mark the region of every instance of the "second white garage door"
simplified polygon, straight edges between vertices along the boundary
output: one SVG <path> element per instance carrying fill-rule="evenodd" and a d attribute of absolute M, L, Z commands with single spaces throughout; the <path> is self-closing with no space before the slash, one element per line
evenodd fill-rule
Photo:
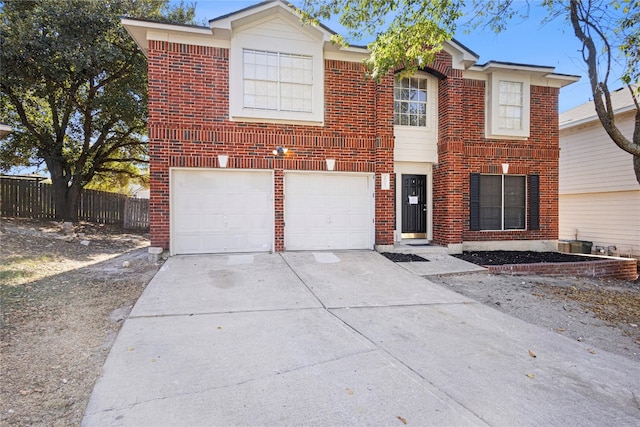
<path fill-rule="evenodd" d="M 273 250 L 273 175 L 271 171 L 260 171 L 201 169 L 171 169 L 171 254 L 183 254 L 269 251 Z"/>
<path fill-rule="evenodd" d="M 373 249 L 374 237 L 374 193 L 373 174 L 341 173 L 330 172 L 325 173 L 285 172 L 285 250 L 325 250 L 348 249 Z"/>

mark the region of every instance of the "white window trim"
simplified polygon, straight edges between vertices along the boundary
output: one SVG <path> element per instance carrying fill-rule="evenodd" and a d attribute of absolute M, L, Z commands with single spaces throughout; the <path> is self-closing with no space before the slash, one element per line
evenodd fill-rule
<path fill-rule="evenodd" d="M 481 176 L 501 176 L 501 229 L 482 229 L 478 231 L 485 232 L 518 232 L 527 231 L 527 217 L 529 198 L 528 182 L 527 175 L 515 174 L 481 174 Z M 524 177 L 524 196 L 525 200 L 524 211 L 524 228 L 505 228 L 505 178 L 510 176 L 517 177 Z"/>
<path fill-rule="evenodd" d="M 530 77 L 523 75 L 495 72 L 490 75 L 487 81 L 487 91 L 485 111 L 486 128 L 485 133 L 486 138 L 491 139 L 527 139 L 530 135 Z M 523 93 L 522 120 L 521 129 L 504 129 L 499 127 L 499 91 L 500 81 L 504 81 L 522 83 Z"/>
<path fill-rule="evenodd" d="M 316 43 L 312 43 L 302 40 L 291 40 L 286 47 L 274 49 L 273 40 L 267 37 L 262 38 L 244 34 L 240 32 L 232 36 L 229 58 L 229 120 L 234 121 L 272 123 L 290 123 L 308 125 L 324 125 L 324 65 L 322 44 L 320 40 Z M 243 49 L 252 49 L 264 51 L 280 51 L 284 53 L 312 56 L 313 66 L 312 112 L 304 112 L 248 109 L 243 108 Z"/>
<path fill-rule="evenodd" d="M 411 76 L 413 78 L 417 78 L 426 80 L 427 86 L 426 119 L 426 126 L 421 126 L 399 125 L 394 124 L 394 128 L 398 128 L 409 131 L 418 132 L 426 130 L 432 130 L 436 128 L 434 121 L 434 117 L 437 117 L 437 108 L 438 92 L 437 79 L 428 73 L 419 72 Z M 395 119 L 395 94 L 394 96 L 394 121 Z M 395 88 L 395 81 L 394 83 L 394 90 Z"/>
<path fill-rule="evenodd" d="M 252 53 L 257 53 L 275 56 L 277 64 L 276 69 L 277 78 L 273 79 L 262 76 L 254 76 L 254 78 L 243 76 L 243 94 L 246 98 L 248 95 L 246 89 L 247 82 L 253 82 L 256 87 L 266 82 L 275 83 L 276 89 L 274 96 L 276 108 L 248 107 L 245 99 L 243 108 L 254 110 L 270 110 L 284 112 L 312 112 L 301 109 L 287 109 L 283 107 L 283 103 L 282 86 L 287 84 L 291 86 L 313 88 L 313 80 L 309 83 L 301 82 L 290 79 L 290 81 L 283 80 L 282 75 L 282 58 L 289 56 L 291 57 L 296 56 L 302 59 L 312 61 L 312 57 L 305 55 L 293 55 L 285 52 L 267 51 L 259 51 L 252 49 L 243 49 L 243 54 Z M 243 66 L 247 67 L 247 63 L 243 61 Z M 259 97 L 255 93 L 253 97 Z M 303 98 L 302 99 L 303 102 L 308 100 Z M 313 99 L 308 99 L 311 103 Z M 312 104 L 308 106 L 312 109 Z M 312 97 L 312 89 L 310 94 Z M 311 74 L 314 72 L 311 69 Z"/>
<path fill-rule="evenodd" d="M 402 127 L 422 129 L 429 127 L 429 119 L 431 95 L 431 82 L 424 76 L 418 74 L 408 77 L 404 77 L 409 80 L 413 79 L 420 80 L 424 81 L 426 94 L 426 99 L 424 102 L 418 101 L 404 100 L 400 100 L 396 99 L 395 94 L 396 85 L 398 80 L 394 80 L 394 126 L 398 127 Z M 425 108 L 424 121 L 425 125 L 407 125 L 395 124 L 395 117 L 396 113 L 395 108 L 395 103 L 398 101 L 410 104 L 413 103 L 419 104 L 423 104 Z"/>

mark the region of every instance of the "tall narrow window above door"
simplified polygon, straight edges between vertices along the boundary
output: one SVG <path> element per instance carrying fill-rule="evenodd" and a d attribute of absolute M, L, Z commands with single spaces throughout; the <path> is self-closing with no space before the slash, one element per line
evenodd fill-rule
<path fill-rule="evenodd" d="M 401 126 L 427 127 L 427 80 L 423 78 L 412 77 L 410 78 L 403 78 L 395 81 L 394 88 L 394 125 Z"/>
<path fill-rule="evenodd" d="M 487 81 L 486 112 L 486 137 L 492 139 L 527 139 L 530 135 L 530 97 L 531 85 L 529 76 L 502 72 L 493 72 Z"/>
<path fill-rule="evenodd" d="M 499 112 L 498 117 L 500 129 L 518 130 L 522 130 L 523 106 L 523 82 L 517 82 L 500 80 L 499 85 Z"/>

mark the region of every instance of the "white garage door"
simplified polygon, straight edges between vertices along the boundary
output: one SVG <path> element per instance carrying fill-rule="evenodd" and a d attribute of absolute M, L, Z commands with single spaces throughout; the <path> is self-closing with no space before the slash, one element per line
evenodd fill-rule
<path fill-rule="evenodd" d="M 200 169 L 171 169 L 171 254 L 183 254 L 268 251 L 272 250 L 273 234 L 273 179 L 271 171 L 243 171 Z"/>
<path fill-rule="evenodd" d="M 285 245 L 287 250 L 359 249 L 372 249 L 374 240 L 374 200 L 373 175 L 349 173 L 308 173 L 286 172 L 285 177 Z"/>

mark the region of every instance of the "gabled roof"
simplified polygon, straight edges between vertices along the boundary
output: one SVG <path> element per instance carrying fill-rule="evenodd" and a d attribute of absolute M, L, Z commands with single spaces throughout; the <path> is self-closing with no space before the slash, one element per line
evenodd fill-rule
<path fill-rule="evenodd" d="M 282 0 L 267 0 L 244 8 L 209 20 L 209 24 L 213 31 L 216 26 L 221 27 L 225 27 L 233 21 L 249 16 L 257 14 L 262 11 L 270 9 L 274 7 L 281 6 L 297 17 L 299 17 L 294 7 L 289 3 Z M 319 28 L 320 28 L 329 35 L 329 38 L 336 33 L 328 27 L 321 23 L 319 23 Z M 353 47 L 365 48 L 367 47 L 355 45 Z"/>
<path fill-rule="evenodd" d="M 222 32 L 231 32 L 232 29 L 250 22 L 258 20 L 262 17 L 273 15 L 275 13 L 281 13 L 298 20 L 299 16 L 293 6 L 281 0 L 268 0 L 209 20 L 210 27 L 214 34 Z M 321 32 L 325 41 L 330 41 L 331 37 L 335 33 L 323 24 L 319 26 L 308 26 Z"/>
<path fill-rule="evenodd" d="M 210 27 L 214 33 L 224 31 L 230 31 L 235 25 L 239 25 L 250 20 L 259 19 L 260 15 L 273 13 L 274 8 L 281 8 L 280 10 L 284 11 L 299 19 L 299 16 L 295 8 L 289 3 L 283 0 L 268 0 L 209 20 Z M 479 58 L 477 54 L 469 49 L 461 43 L 454 39 L 445 43 L 444 50 L 451 55 L 467 68 L 476 62 Z M 331 38 L 336 32 L 324 24 L 320 23 L 319 25 L 314 27 L 323 33 L 324 41 L 329 43 Z M 366 52 L 368 53 L 367 47 L 362 45 L 351 45 L 348 47 L 339 50 Z"/>
<path fill-rule="evenodd" d="M 199 44 L 208 46 L 227 47 L 234 29 L 269 17 L 275 14 L 279 14 L 292 22 L 294 18 L 299 23 L 299 15 L 295 7 L 284 0 L 267 0 L 209 20 L 209 27 L 169 24 L 137 19 L 123 18 L 122 23 L 146 54 L 150 33 L 154 33 L 154 37 L 158 37 L 158 32 L 171 33 L 170 41 L 180 41 L 189 38 L 196 38 Z M 490 61 L 481 65 L 477 65 L 479 56 L 457 40 L 453 39 L 444 43 L 443 50 L 452 56 L 454 68 L 481 72 L 485 73 L 502 70 L 526 72 L 546 79 L 555 80 L 555 84 L 561 87 L 572 83 L 578 80 L 579 76 L 566 75 L 553 73 L 554 67 L 494 61 Z M 341 48 L 331 43 L 331 38 L 336 32 L 322 24 L 316 26 L 305 26 L 303 30 L 323 40 L 326 50 L 351 54 L 364 58 L 370 53 L 365 46 L 352 45 L 345 48 Z"/>
<path fill-rule="evenodd" d="M 599 120 L 595 108 L 593 100 L 566 111 L 559 115 L 559 125 L 560 129 L 564 129 Z M 624 87 L 611 92 L 611 101 L 615 115 L 635 110 L 635 105 L 631 93 L 628 87 Z M 640 104 L 640 96 L 636 94 L 636 98 Z"/>

